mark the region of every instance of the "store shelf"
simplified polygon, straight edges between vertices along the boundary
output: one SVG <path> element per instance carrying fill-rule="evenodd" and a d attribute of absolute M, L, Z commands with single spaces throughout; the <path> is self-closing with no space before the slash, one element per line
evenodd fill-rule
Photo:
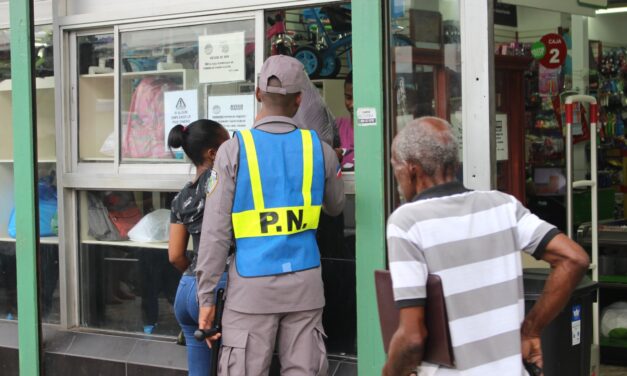
<path fill-rule="evenodd" d="M 41 237 L 40 240 L 40 244 L 56 244 L 60 243 L 58 237 L 54 236 L 55 237 Z M 0 237 L 0 242 L 6 242 L 15 243 L 16 239 L 9 237 Z"/>
<path fill-rule="evenodd" d="M 80 244 L 97 245 L 107 245 L 119 247 L 138 248 L 144 248 L 161 249 L 168 250 L 168 242 L 147 242 L 121 241 L 107 241 L 91 240 L 82 240 Z"/>
<path fill-rule="evenodd" d="M 173 70 L 158 70 L 146 71 L 130 72 L 126 72 L 122 73 L 122 77 L 128 79 L 141 77 L 145 76 L 164 75 L 175 75 L 173 74 L 179 75 L 188 73 L 192 70 L 182 69 L 175 69 Z"/>
<path fill-rule="evenodd" d="M 36 89 L 54 89 L 54 76 L 49 76 L 51 77 L 36 78 L 35 83 Z M 12 82 L 11 78 L 6 80 L 0 81 L 0 92 L 5 91 L 12 91 Z"/>
<path fill-rule="evenodd" d="M 51 159 L 45 158 L 47 159 L 40 159 L 39 158 L 38 163 L 56 163 L 56 159 Z M 12 159 L 0 159 L 0 163 L 6 163 L 10 164 L 14 163 L 14 160 Z"/>
<path fill-rule="evenodd" d="M 84 162 L 82 163 L 99 162 L 113 162 L 114 158 L 112 157 L 84 157 L 80 159 L 79 163 Z"/>
<path fill-rule="evenodd" d="M 620 339 L 603 337 L 603 335 L 600 339 L 600 345 L 603 346 L 614 347 L 618 347 L 627 349 L 627 339 Z"/>
<path fill-rule="evenodd" d="M 82 78 L 92 79 L 105 78 L 112 78 L 114 77 L 114 73 L 112 71 L 111 73 L 93 74 L 83 74 L 79 76 Z"/>

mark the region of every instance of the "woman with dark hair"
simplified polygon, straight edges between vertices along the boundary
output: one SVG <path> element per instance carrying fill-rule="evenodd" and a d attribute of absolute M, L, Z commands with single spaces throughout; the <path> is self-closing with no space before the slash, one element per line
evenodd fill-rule
<path fill-rule="evenodd" d="M 171 150 L 181 148 L 196 168 L 196 175 L 194 180 L 187 183 L 172 201 L 170 232 L 168 253 L 170 262 L 183 273 L 177 291 L 174 306 L 175 314 L 184 334 L 188 356 L 189 376 L 209 375 L 211 357 L 210 350 L 205 341 L 196 341 L 193 335 L 198 326 L 198 309 L 195 269 L 206 196 L 211 193 L 217 182 L 217 178 L 212 168 L 219 146 L 229 138 L 228 131 L 218 123 L 210 120 L 200 119 L 186 126 L 178 125 L 171 130 L 168 137 L 168 146 Z M 190 234 L 193 242 L 192 252 L 187 250 Z M 220 282 L 224 285 L 226 279 Z"/>

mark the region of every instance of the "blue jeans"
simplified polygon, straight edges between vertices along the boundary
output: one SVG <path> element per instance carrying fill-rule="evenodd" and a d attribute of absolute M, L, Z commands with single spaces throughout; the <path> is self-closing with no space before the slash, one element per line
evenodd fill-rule
<path fill-rule="evenodd" d="M 211 351 L 205 341 L 197 341 L 194 337 L 194 333 L 198 326 L 199 305 L 197 299 L 197 289 L 196 278 L 193 276 L 183 276 L 179 283 L 174 304 L 175 315 L 181 327 L 185 337 L 188 357 L 188 367 L 190 376 L 204 376 L 209 375 L 211 364 Z M 226 279 L 227 273 L 224 273 L 221 278 L 216 289 L 226 287 Z"/>

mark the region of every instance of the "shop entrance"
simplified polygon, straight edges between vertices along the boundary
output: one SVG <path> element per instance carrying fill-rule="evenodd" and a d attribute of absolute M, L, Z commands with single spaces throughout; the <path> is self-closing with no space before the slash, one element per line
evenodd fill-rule
<path fill-rule="evenodd" d="M 303 92 L 303 104 L 295 117 L 304 127 L 316 130 L 322 140 L 333 146 L 336 150 L 342 166 L 342 176 L 345 182 L 346 205 L 343 214 L 337 217 L 322 215 L 318 231 L 318 243 L 322 260 L 322 272 L 326 303 L 323 318 L 323 323 L 327 336 L 327 350 L 331 358 L 353 358 L 357 355 L 356 294 L 354 180 L 355 168 L 353 154 L 352 73 L 352 13 L 350 1 L 309 7 L 273 9 L 265 12 L 265 57 L 278 54 L 291 55 L 303 63 L 312 85 L 310 91 Z"/>

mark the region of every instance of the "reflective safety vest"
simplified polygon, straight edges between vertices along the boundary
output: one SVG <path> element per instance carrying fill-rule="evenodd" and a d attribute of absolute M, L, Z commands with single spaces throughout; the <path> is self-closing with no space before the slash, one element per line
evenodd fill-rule
<path fill-rule="evenodd" d="M 316 241 L 316 230 L 318 225 L 324 190 L 324 162 L 321 144 L 316 133 L 308 130 L 296 130 L 286 133 L 276 134 L 254 129 L 236 132 L 240 147 L 238 168 L 232 214 L 233 231 L 236 242 L 235 260 L 238 273 L 244 277 L 254 277 L 275 275 L 314 268 L 320 266 L 320 256 Z"/>

